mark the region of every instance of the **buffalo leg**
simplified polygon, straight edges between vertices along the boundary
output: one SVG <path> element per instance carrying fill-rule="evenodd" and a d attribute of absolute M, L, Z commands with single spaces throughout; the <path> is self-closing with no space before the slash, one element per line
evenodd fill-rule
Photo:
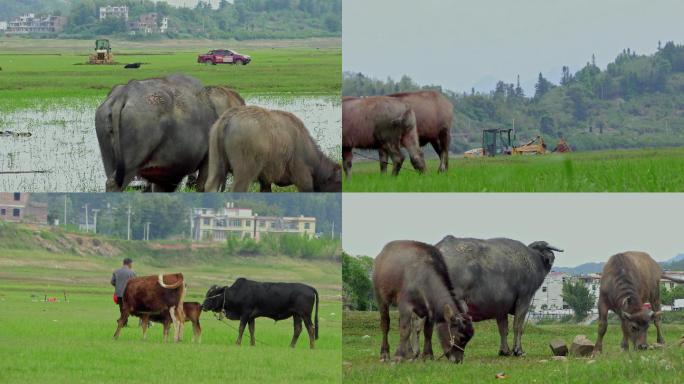
<path fill-rule="evenodd" d="M 407 352 L 409 357 L 413 359 L 418 357 L 420 354 L 420 333 L 424 327 L 424 323 L 423 319 L 419 317 L 414 313 L 411 317 L 411 323 L 410 328 L 411 328 L 408 346 Z"/>
<path fill-rule="evenodd" d="M 250 336 L 250 345 L 253 346 L 255 345 L 255 319 L 253 318 L 248 321 L 248 325 Z"/>
<path fill-rule="evenodd" d="M 141 323 L 143 335 L 143 340 L 146 340 L 147 331 L 149 326 L 149 315 L 143 315 L 141 318 Z"/>
<path fill-rule="evenodd" d="M 411 331 L 411 319 L 412 309 L 405 304 L 399 304 L 399 327 L 400 339 L 399 344 L 395 353 L 394 359 L 398 362 L 402 361 L 406 358 L 407 344 L 408 344 Z"/>
<path fill-rule="evenodd" d="M 126 323 L 128 319 L 129 313 L 127 309 L 123 309 L 121 312 L 120 317 L 117 321 L 117 328 L 114 335 L 114 339 L 118 339 L 121 330 Z"/>
<path fill-rule="evenodd" d="M 294 331 L 292 339 L 290 346 L 292 348 L 294 348 L 297 342 L 299 336 L 302 330 L 302 318 L 298 315 L 294 315 L 293 317 Z"/>
<path fill-rule="evenodd" d="M 508 332 L 508 315 L 504 316 L 504 317 L 497 319 L 497 324 L 500 336 L 500 343 L 499 356 L 508 356 L 512 353 L 509 348 L 507 340 Z"/>
<path fill-rule="evenodd" d="M 260 192 L 272 192 L 272 187 L 271 183 L 267 181 L 263 178 L 259 178 L 260 190 Z"/>
<path fill-rule="evenodd" d="M 201 343 L 201 326 L 198 318 L 196 321 L 193 321 L 193 337 L 192 341 L 195 342 L 197 339 L 197 343 Z"/>
<path fill-rule="evenodd" d="M 446 172 L 448 169 L 449 157 L 450 135 L 450 127 L 445 127 L 439 134 L 440 149 L 439 153 L 440 159 L 440 163 L 439 172 Z"/>
<path fill-rule="evenodd" d="M 297 188 L 301 192 L 314 192 L 313 178 L 311 172 L 309 171 L 310 167 L 304 163 L 299 161 L 296 161 L 293 167 L 294 171 L 292 173 L 292 182 Z"/>
<path fill-rule="evenodd" d="M 204 192 L 208 177 L 208 169 L 209 167 L 208 156 L 204 158 L 204 159 L 200 165 L 198 175 L 196 181 L 195 190 L 198 192 Z"/>
<path fill-rule="evenodd" d="M 654 317 L 653 321 L 656 328 L 657 334 L 657 343 L 662 344 L 666 343 L 662 334 L 661 325 L 661 317 L 662 316 L 658 315 Z M 658 312 L 662 309 L 659 303 L 656 303 L 653 308 L 654 312 Z"/>
<path fill-rule="evenodd" d="M 392 159 L 393 164 L 393 168 L 392 175 L 397 176 L 402 166 L 403 162 L 405 158 L 401 151 L 400 147 L 394 143 L 389 146 L 389 153 Z"/>
<path fill-rule="evenodd" d="M 517 356 L 521 356 L 524 354 L 521 343 L 522 336 L 524 327 L 524 323 L 527 313 L 529 307 L 529 303 L 524 303 L 518 302 L 516 307 L 514 321 L 513 325 L 514 335 L 514 344 L 513 355 Z"/>
<path fill-rule="evenodd" d="M 351 177 L 352 162 L 353 158 L 353 153 L 351 148 L 347 147 L 343 147 L 342 155 L 343 157 L 343 167 L 346 179 Z"/>
<path fill-rule="evenodd" d="M 430 318 L 426 317 L 424 321 L 424 344 L 422 356 L 423 359 L 430 359 L 430 360 L 434 359 L 433 351 L 432 346 L 432 337 L 434 325 Z"/>
<path fill-rule="evenodd" d="M 315 331 L 314 326 L 311 319 L 310 314 L 302 317 L 303 321 L 308 333 L 310 345 L 310 349 L 314 349 L 315 347 Z"/>
<path fill-rule="evenodd" d="M 387 172 L 388 160 L 388 153 L 386 149 L 382 148 L 380 148 L 379 150 L 378 148 L 378 153 L 381 173 L 384 174 Z"/>
<path fill-rule="evenodd" d="M 236 343 L 237 345 L 241 345 L 243 335 L 245 327 L 246 326 L 248 321 L 248 317 L 244 316 L 242 316 L 240 320 L 239 331 L 238 337 Z"/>
<path fill-rule="evenodd" d="M 390 326 L 389 305 L 388 303 L 380 303 L 379 309 L 380 315 L 380 320 L 381 330 L 383 337 L 381 347 L 381 361 L 387 361 L 389 358 L 389 351 L 388 334 Z"/>
<path fill-rule="evenodd" d="M 163 325 L 163 342 L 165 343 L 168 341 L 169 331 L 171 324 L 171 319 L 168 319 L 168 318 L 164 320 Z"/>
<path fill-rule="evenodd" d="M 622 341 L 621 342 L 621 348 L 624 352 L 629 350 L 629 330 L 628 328 L 629 326 L 625 320 L 621 320 L 621 326 L 623 337 Z M 635 345 L 635 350 L 636 348 L 636 343 Z"/>
<path fill-rule="evenodd" d="M 180 337 L 179 319 L 177 317 L 175 311 L 176 313 L 176 307 L 174 306 L 169 309 L 169 313 L 172 321 L 173 322 L 174 332 L 174 342 L 178 342 Z"/>
<path fill-rule="evenodd" d="M 594 354 L 602 352 L 602 344 L 603 338 L 607 330 L 608 322 L 607 318 L 608 316 L 608 307 L 601 297 L 600 299 L 599 297 L 598 308 L 599 319 L 598 324 L 598 334 L 594 349 Z"/>
<path fill-rule="evenodd" d="M 259 175 L 262 171 L 263 165 L 258 163 L 246 161 L 248 163 L 241 162 L 233 166 L 233 181 L 232 192 L 247 192 L 252 182 L 257 180 Z"/>

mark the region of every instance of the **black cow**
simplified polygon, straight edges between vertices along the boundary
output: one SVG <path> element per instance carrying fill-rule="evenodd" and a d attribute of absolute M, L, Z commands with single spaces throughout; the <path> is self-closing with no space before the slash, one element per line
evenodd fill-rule
<path fill-rule="evenodd" d="M 307 285 L 298 283 L 273 283 L 252 281 L 244 278 L 239 278 L 229 287 L 221 287 L 214 285 L 208 291 L 202 306 L 203 311 L 223 312 L 226 317 L 232 320 L 240 320 L 239 334 L 236 343 L 240 346 L 245 326 L 249 324 L 250 338 L 250 345 L 255 346 L 254 321 L 256 317 L 267 317 L 277 321 L 293 317 L 294 323 L 294 332 L 290 346 L 294 348 L 302 329 L 302 320 L 309 334 L 310 348 L 313 349 L 318 338 L 318 308 L 319 298 L 316 289 Z M 312 323 L 311 314 L 315 303 L 315 314 L 314 323 Z"/>

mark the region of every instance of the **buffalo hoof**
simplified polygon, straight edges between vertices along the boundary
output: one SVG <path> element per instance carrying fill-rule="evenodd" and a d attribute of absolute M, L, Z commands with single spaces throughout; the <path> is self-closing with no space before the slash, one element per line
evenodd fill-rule
<path fill-rule="evenodd" d="M 511 355 L 511 351 L 509 350 L 499 350 L 498 355 L 501 356 L 509 356 Z"/>
<path fill-rule="evenodd" d="M 396 363 L 400 363 L 406 360 L 404 356 L 400 355 L 395 355 L 393 359 L 394 362 Z"/>
<path fill-rule="evenodd" d="M 381 352 L 380 360 L 381 362 L 385 362 L 389 361 L 389 356 L 388 352 Z"/>
<path fill-rule="evenodd" d="M 422 355 L 422 359 L 425 360 L 434 360 L 434 356 L 432 352 L 428 353 L 423 353 Z"/>
<path fill-rule="evenodd" d="M 520 348 L 515 348 L 513 351 L 513 355 L 516 356 L 524 356 L 524 353 L 522 349 Z"/>

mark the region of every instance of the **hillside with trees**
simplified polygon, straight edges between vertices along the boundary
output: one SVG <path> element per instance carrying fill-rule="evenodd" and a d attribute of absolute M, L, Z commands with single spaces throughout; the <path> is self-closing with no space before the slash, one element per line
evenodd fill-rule
<path fill-rule="evenodd" d="M 390 78 L 384 81 L 367 77 L 359 73 L 344 73 L 343 96 L 377 95 L 425 88 L 441 90 L 455 104 L 455 120 L 452 130 L 451 152 L 460 153 L 468 149 L 481 146 L 481 130 L 489 128 L 515 128 L 519 142 L 541 134 L 552 149 L 559 138 L 564 137 L 575 150 L 676 146 L 684 145 L 684 46 L 670 42 L 659 44 L 655 54 L 643 55 L 626 48 L 603 70 L 598 67 L 592 57 L 584 67 L 574 72 L 565 65 L 561 79 L 545 79 L 540 72 L 533 95 L 526 95 L 519 83 L 498 82 L 494 90 L 488 93 L 469 92 L 459 93 L 444 89 L 438 85 L 419 85 L 406 75 L 397 82 Z"/>
<path fill-rule="evenodd" d="M 234 39 L 240 40 L 255 39 L 271 39 L 325 37 L 341 37 L 341 0 L 235 0 L 231 3 L 226 0 L 220 1 L 218 9 L 213 9 L 208 1 L 200 1 L 194 8 L 174 7 L 163 1 L 154 2 L 150 0 L 31 0 L 18 3 L 14 0 L 0 0 L 0 20 L 8 20 L 24 13 L 49 14 L 68 17 L 66 27 L 61 33 L 41 37 L 79 38 L 88 39 L 98 36 L 115 36 L 132 39 L 179 38 Z M 115 18 L 99 19 L 99 7 L 108 5 L 127 5 L 129 9 L 129 21 L 136 20 L 141 14 L 154 12 L 167 17 L 169 28 L 165 33 L 144 35 L 139 34 L 131 35 L 126 22 L 122 19 Z"/>

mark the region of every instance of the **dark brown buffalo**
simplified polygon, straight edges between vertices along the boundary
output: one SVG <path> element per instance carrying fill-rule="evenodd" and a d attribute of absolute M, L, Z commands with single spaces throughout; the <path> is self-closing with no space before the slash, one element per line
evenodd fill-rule
<path fill-rule="evenodd" d="M 185 176 L 199 171 L 199 188 L 203 187 L 206 180 L 208 161 L 209 132 L 212 125 L 225 110 L 231 107 L 244 105 L 244 101 L 236 91 L 220 86 L 204 86 L 196 79 L 182 75 L 173 75 L 165 77 L 141 80 L 131 80 L 128 84 L 115 86 L 108 95 L 106 100 L 97 108 L 95 119 L 96 131 L 106 176 L 106 192 L 120 192 L 138 175 L 152 184 L 151 191 L 173 192 Z"/>
<path fill-rule="evenodd" d="M 397 175 L 404 160 L 404 156 L 401 151 L 401 147 L 406 148 L 414 168 L 422 173 L 426 167 L 422 151 L 419 144 L 415 116 L 408 104 L 393 98 L 382 96 L 359 98 L 343 97 L 343 163 L 346 176 L 350 177 L 353 157 L 353 148 L 366 149 L 377 149 L 379 153 L 381 172 L 386 172 L 389 154 L 393 163 L 393 175 Z"/>
<path fill-rule="evenodd" d="M 233 174 L 233 192 L 246 192 L 253 181 L 258 181 L 262 192 L 270 192 L 272 184 L 283 186 L 295 185 L 301 192 L 341 192 L 341 166 L 328 158 L 319 148 L 300 119 L 289 112 L 270 110 L 254 106 L 247 106 L 229 109 L 217 120 L 211 130 L 209 156 L 209 178 L 206 185 L 206 191 L 215 192 L 224 189 L 228 172 Z"/>
<path fill-rule="evenodd" d="M 445 355 L 451 362 L 462 362 L 466 345 L 474 333 L 470 316 L 466 314 L 465 303 L 455 300 L 446 265 L 439 250 L 431 245 L 414 241 L 394 241 L 387 244 L 376 258 L 374 263 L 373 280 L 374 287 L 379 306 L 383 339 L 381 349 L 381 360 L 386 361 L 389 356 L 388 334 L 390 325 L 389 305 L 397 305 L 399 310 L 400 341 L 394 358 L 400 361 L 410 356 L 408 343 L 411 331 L 411 320 L 414 313 L 420 317 L 426 318 L 424 327 L 425 339 L 424 357 L 432 358 L 431 341 L 433 326 L 437 326 L 438 335 Z"/>
<path fill-rule="evenodd" d="M 183 308 L 183 301 L 185 293 L 185 286 L 182 273 L 148 276 L 131 278 L 128 282 L 124 292 L 120 318 L 117 323 L 117 328 L 113 338 L 118 339 L 121 330 L 130 314 L 141 318 L 151 315 L 169 316 L 174 327 L 174 341 L 179 341 L 185 319 Z M 169 323 L 164 323 L 164 341 L 167 341 Z"/>
<path fill-rule="evenodd" d="M 201 305 L 197 302 L 183 302 L 183 310 L 185 318 L 185 322 L 189 321 L 192 322 L 193 330 L 192 342 L 201 342 L 201 328 L 199 320 L 201 313 Z M 168 337 L 169 324 L 171 324 L 172 320 L 168 312 L 164 312 L 160 314 L 149 314 L 141 316 L 141 321 L 143 329 L 143 337 L 145 340 L 148 326 L 150 321 L 164 324 L 164 339 L 166 340 Z M 182 339 L 182 333 L 179 338 Z"/>
<path fill-rule="evenodd" d="M 647 349 L 647 332 L 650 321 L 654 322 L 657 332 L 657 342 L 662 344 L 664 341 L 661 330 L 661 309 L 659 281 L 662 278 L 681 283 L 684 281 L 665 275 L 659 265 L 646 253 L 642 252 L 629 251 L 613 255 L 604 266 L 601 281 L 598 304 L 599 318 L 598 336 L 595 346 L 595 352 L 601 352 L 603 338 L 607 329 L 607 323 L 608 309 L 620 316 L 623 335 L 621 349 L 628 350 L 630 340 L 635 349 Z"/>
<path fill-rule="evenodd" d="M 388 96 L 396 98 L 408 103 L 413 110 L 415 114 L 419 139 L 421 146 L 430 143 L 440 158 L 439 172 L 444 172 L 448 170 L 449 152 L 449 148 L 451 137 L 450 132 L 453 120 L 453 105 L 442 93 L 435 91 L 428 90 L 424 91 L 390 94 Z"/>

